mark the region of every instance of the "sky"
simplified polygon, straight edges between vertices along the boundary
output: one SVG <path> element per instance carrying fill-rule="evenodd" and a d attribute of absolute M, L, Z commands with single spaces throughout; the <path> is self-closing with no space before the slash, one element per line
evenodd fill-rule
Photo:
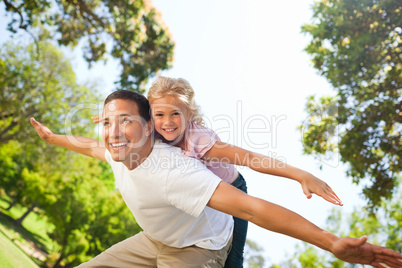
<path fill-rule="evenodd" d="M 364 204 L 360 196 L 361 188 L 351 183 L 351 179 L 346 176 L 346 168 L 336 155 L 329 161 L 303 155 L 302 133 L 296 128 L 308 117 L 304 110 L 307 97 L 311 95 L 322 96 L 335 94 L 327 81 L 318 75 L 311 62 L 309 56 L 303 50 L 311 39 L 301 33 L 301 26 L 311 21 L 313 0 L 284 1 L 196 0 L 153 0 L 153 4 L 160 12 L 176 44 L 173 67 L 159 75 L 187 79 L 196 91 L 196 101 L 200 106 L 208 126 L 215 130 L 223 141 L 276 158 L 313 174 L 328 183 L 343 201 L 342 213 L 349 213 Z M 240 167 L 239 170 L 247 181 L 249 194 L 278 204 L 296 212 L 317 225 L 323 228 L 331 209 L 337 207 L 316 196 L 309 200 L 304 196 L 299 183 L 288 179 L 262 174 Z M 248 237 L 264 249 L 262 254 L 268 263 L 278 263 L 294 253 L 297 240 L 267 231 L 250 223 Z M 106 95 L 113 90 L 113 82 L 117 76 L 116 61 L 109 60 L 107 65 L 96 64 L 90 71 L 79 56 L 79 50 L 68 53 L 80 81 L 96 80 L 102 87 L 102 93 Z"/>

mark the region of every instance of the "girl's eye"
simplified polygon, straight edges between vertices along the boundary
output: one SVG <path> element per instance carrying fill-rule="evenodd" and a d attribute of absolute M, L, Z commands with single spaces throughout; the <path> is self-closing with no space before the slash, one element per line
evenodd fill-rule
<path fill-rule="evenodd" d="M 164 114 L 158 113 L 153 116 L 158 117 L 162 117 L 163 115 Z"/>
<path fill-rule="evenodd" d="M 181 114 L 178 112 L 174 112 L 173 115 L 178 116 Z"/>

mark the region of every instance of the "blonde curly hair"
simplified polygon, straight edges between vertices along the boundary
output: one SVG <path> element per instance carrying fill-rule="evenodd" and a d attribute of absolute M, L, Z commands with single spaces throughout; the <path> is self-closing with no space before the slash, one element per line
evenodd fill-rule
<path fill-rule="evenodd" d="M 195 94 L 193 89 L 188 81 L 184 79 L 180 78 L 173 78 L 158 76 L 150 88 L 148 92 L 147 97 L 150 104 L 153 100 L 167 96 L 173 96 L 178 98 L 187 108 L 192 114 L 190 121 L 195 123 L 199 125 L 204 125 L 200 108 L 196 103 L 194 99 Z"/>

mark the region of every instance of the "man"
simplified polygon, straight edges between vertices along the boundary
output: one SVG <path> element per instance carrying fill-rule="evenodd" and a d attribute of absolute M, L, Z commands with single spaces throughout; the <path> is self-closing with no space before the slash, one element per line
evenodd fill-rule
<path fill-rule="evenodd" d="M 102 121 L 104 148 L 99 141 L 88 138 L 53 134 L 49 129 L 32 118 L 31 122 L 42 139 L 51 144 L 57 145 L 109 163 L 113 170 L 117 185 L 127 205 L 144 231 L 115 245 L 80 267 L 222 267 L 230 247 L 233 224 L 228 214 L 250 221 L 266 229 L 288 235 L 315 245 L 334 254 L 339 259 L 354 263 L 368 264 L 379 267 L 386 267 L 382 262 L 392 267 L 402 267 L 402 255 L 386 248 L 366 243 L 367 238 L 340 238 L 319 228 L 305 219 L 289 210 L 266 201 L 247 195 L 222 181 L 195 159 L 182 156 L 179 149 L 152 139 L 152 128 L 149 113 L 149 104 L 145 97 L 137 93 L 123 90 L 114 92 L 106 98 Z"/>

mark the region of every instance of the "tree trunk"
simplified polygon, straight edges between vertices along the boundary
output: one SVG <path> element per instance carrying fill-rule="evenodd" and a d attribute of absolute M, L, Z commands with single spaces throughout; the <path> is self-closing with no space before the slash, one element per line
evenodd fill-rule
<path fill-rule="evenodd" d="M 15 198 L 12 202 L 11 201 L 9 205 L 6 209 L 8 212 L 17 202 Z"/>
<path fill-rule="evenodd" d="M 20 218 L 16 220 L 17 223 L 21 225 L 23 221 L 34 209 L 37 205 L 37 202 L 34 202 L 28 209 Z"/>
<path fill-rule="evenodd" d="M 64 267 L 60 265 L 61 262 L 64 258 L 63 254 L 60 254 L 60 256 L 55 263 L 53 267 L 53 268 L 57 268 Z"/>

